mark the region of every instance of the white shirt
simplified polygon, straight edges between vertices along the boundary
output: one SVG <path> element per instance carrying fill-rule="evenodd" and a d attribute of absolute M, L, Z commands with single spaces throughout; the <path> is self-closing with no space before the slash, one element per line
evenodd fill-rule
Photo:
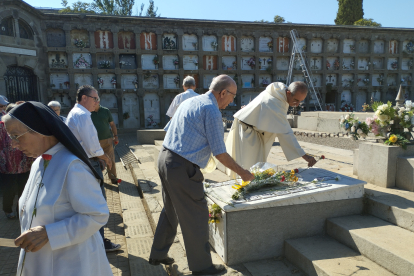
<path fill-rule="evenodd" d="M 191 89 L 188 89 L 188 90 L 184 92 L 177 95 L 173 100 L 168 110 L 167 111 L 166 115 L 170 117 L 174 117 L 173 116 L 181 103 L 186 100 L 193 97 L 198 96 L 200 95 Z"/>
<path fill-rule="evenodd" d="M 77 103 L 75 105 L 69 113 L 66 119 L 66 123 L 83 148 L 87 154 L 89 158 L 100 156 L 104 154 L 104 152 L 99 142 L 97 131 L 92 121 L 91 117 L 91 113 L 84 107 Z"/>
<path fill-rule="evenodd" d="M 49 165 L 44 170 L 44 160 L 41 156 L 36 159 L 31 168 L 29 179 L 19 200 L 21 233 L 28 230 L 31 223 L 35 202 L 37 211 L 33 219 L 31 227 L 44 225 L 49 240 L 39 251 L 25 253 L 21 248 L 18 265 L 17 276 L 23 268 L 23 276 L 51 275 L 56 276 L 82 276 L 99 275 L 108 276 L 113 275 L 106 254 L 102 238 L 98 231 L 101 227 L 107 223 L 109 216 L 109 211 L 98 182 L 89 167 L 60 143 L 59 143 L 44 153 L 52 156 Z M 22 263 L 26 253 L 24 268 Z M 39 189 L 40 182 L 45 184 Z"/>

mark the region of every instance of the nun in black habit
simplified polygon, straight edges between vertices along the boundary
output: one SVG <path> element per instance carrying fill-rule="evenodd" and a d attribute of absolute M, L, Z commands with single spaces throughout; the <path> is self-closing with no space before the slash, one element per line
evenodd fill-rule
<path fill-rule="evenodd" d="M 50 108 L 38 102 L 26 102 L 12 109 L 9 114 L 2 117 L 8 132 L 13 141 L 12 145 L 32 157 L 37 157 L 31 168 L 30 176 L 19 202 L 19 216 L 22 234 L 15 240 L 15 244 L 21 248 L 17 271 L 17 275 L 113 275 L 105 251 L 102 238 L 98 231 L 108 221 L 109 211 L 98 182 L 99 175 L 90 164 L 86 154 L 79 143 L 70 130 Z"/>

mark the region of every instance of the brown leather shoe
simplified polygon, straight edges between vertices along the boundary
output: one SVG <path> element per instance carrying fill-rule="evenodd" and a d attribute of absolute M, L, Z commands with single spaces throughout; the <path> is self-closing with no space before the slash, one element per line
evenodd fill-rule
<path fill-rule="evenodd" d="M 158 260 L 156 259 L 152 259 L 150 258 L 149 260 L 149 264 L 154 265 L 164 264 L 165 265 L 170 265 L 174 263 L 176 261 L 172 258 L 168 257 L 167 258 Z"/>

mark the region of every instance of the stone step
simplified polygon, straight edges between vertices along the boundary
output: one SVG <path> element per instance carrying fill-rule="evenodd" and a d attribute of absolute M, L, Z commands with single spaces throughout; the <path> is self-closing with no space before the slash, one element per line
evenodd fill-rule
<path fill-rule="evenodd" d="M 285 241 L 285 255 L 288 260 L 305 272 L 309 276 L 353 275 L 368 276 L 374 275 L 379 276 L 390 276 L 395 275 L 374 262 L 328 236 L 313 236 L 313 237 L 294 239 Z"/>
<path fill-rule="evenodd" d="M 281 257 L 277 257 L 275 258 L 262 260 L 258 261 L 243 263 L 243 265 L 247 270 L 251 276 L 304 276 L 305 274 L 292 264 L 285 258 Z M 234 275 L 229 273 L 229 268 L 226 275 Z M 248 275 L 247 273 L 243 273 L 242 276 Z M 240 271 L 239 269 L 236 270 Z"/>
<path fill-rule="evenodd" d="M 365 256 L 383 267 L 396 274 L 402 276 L 409 275 L 413 275 L 414 267 L 414 252 L 413 248 L 414 240 L 414 233 L 372 216 L 353 215 L 349 216 L 333 218 L 327 220 L 327 233 L 334 238 Z"/>
<path fill-rule="evenodd" d="M 372 185 L 366 185 L 365 190 L 368 195 L 367 208 L 369 214 L 408 230 L 414 232 L 414 193 L 409 191 L 394 189 L 387 189 Z"/>

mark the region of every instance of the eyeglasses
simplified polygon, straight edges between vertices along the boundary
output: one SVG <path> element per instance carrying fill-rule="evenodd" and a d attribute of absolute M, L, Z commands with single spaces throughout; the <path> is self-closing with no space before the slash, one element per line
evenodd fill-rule
<path fill-rule="evenodd" d="M 18 142 L 20 141 L 17 139 L 29 132 L 31 131 L 29 130 L 24 133 L 20 135 L 12 135 L 8 134 L 8 135 L 13 141 Z"/>
<path fill-rule="evenodd" d="M 227 92 L 235 96 L 232 98 L 236 98 L 237 95 L 234 93 L 233 93 L 226 89 Z"/>
<path fill-rule="evenodd" d="M 98 97 L 93 97 L 85 94 L 85 96 L 89 97 L 94 99 L 95 102 L 100 102 L 100 98 Z"/>

